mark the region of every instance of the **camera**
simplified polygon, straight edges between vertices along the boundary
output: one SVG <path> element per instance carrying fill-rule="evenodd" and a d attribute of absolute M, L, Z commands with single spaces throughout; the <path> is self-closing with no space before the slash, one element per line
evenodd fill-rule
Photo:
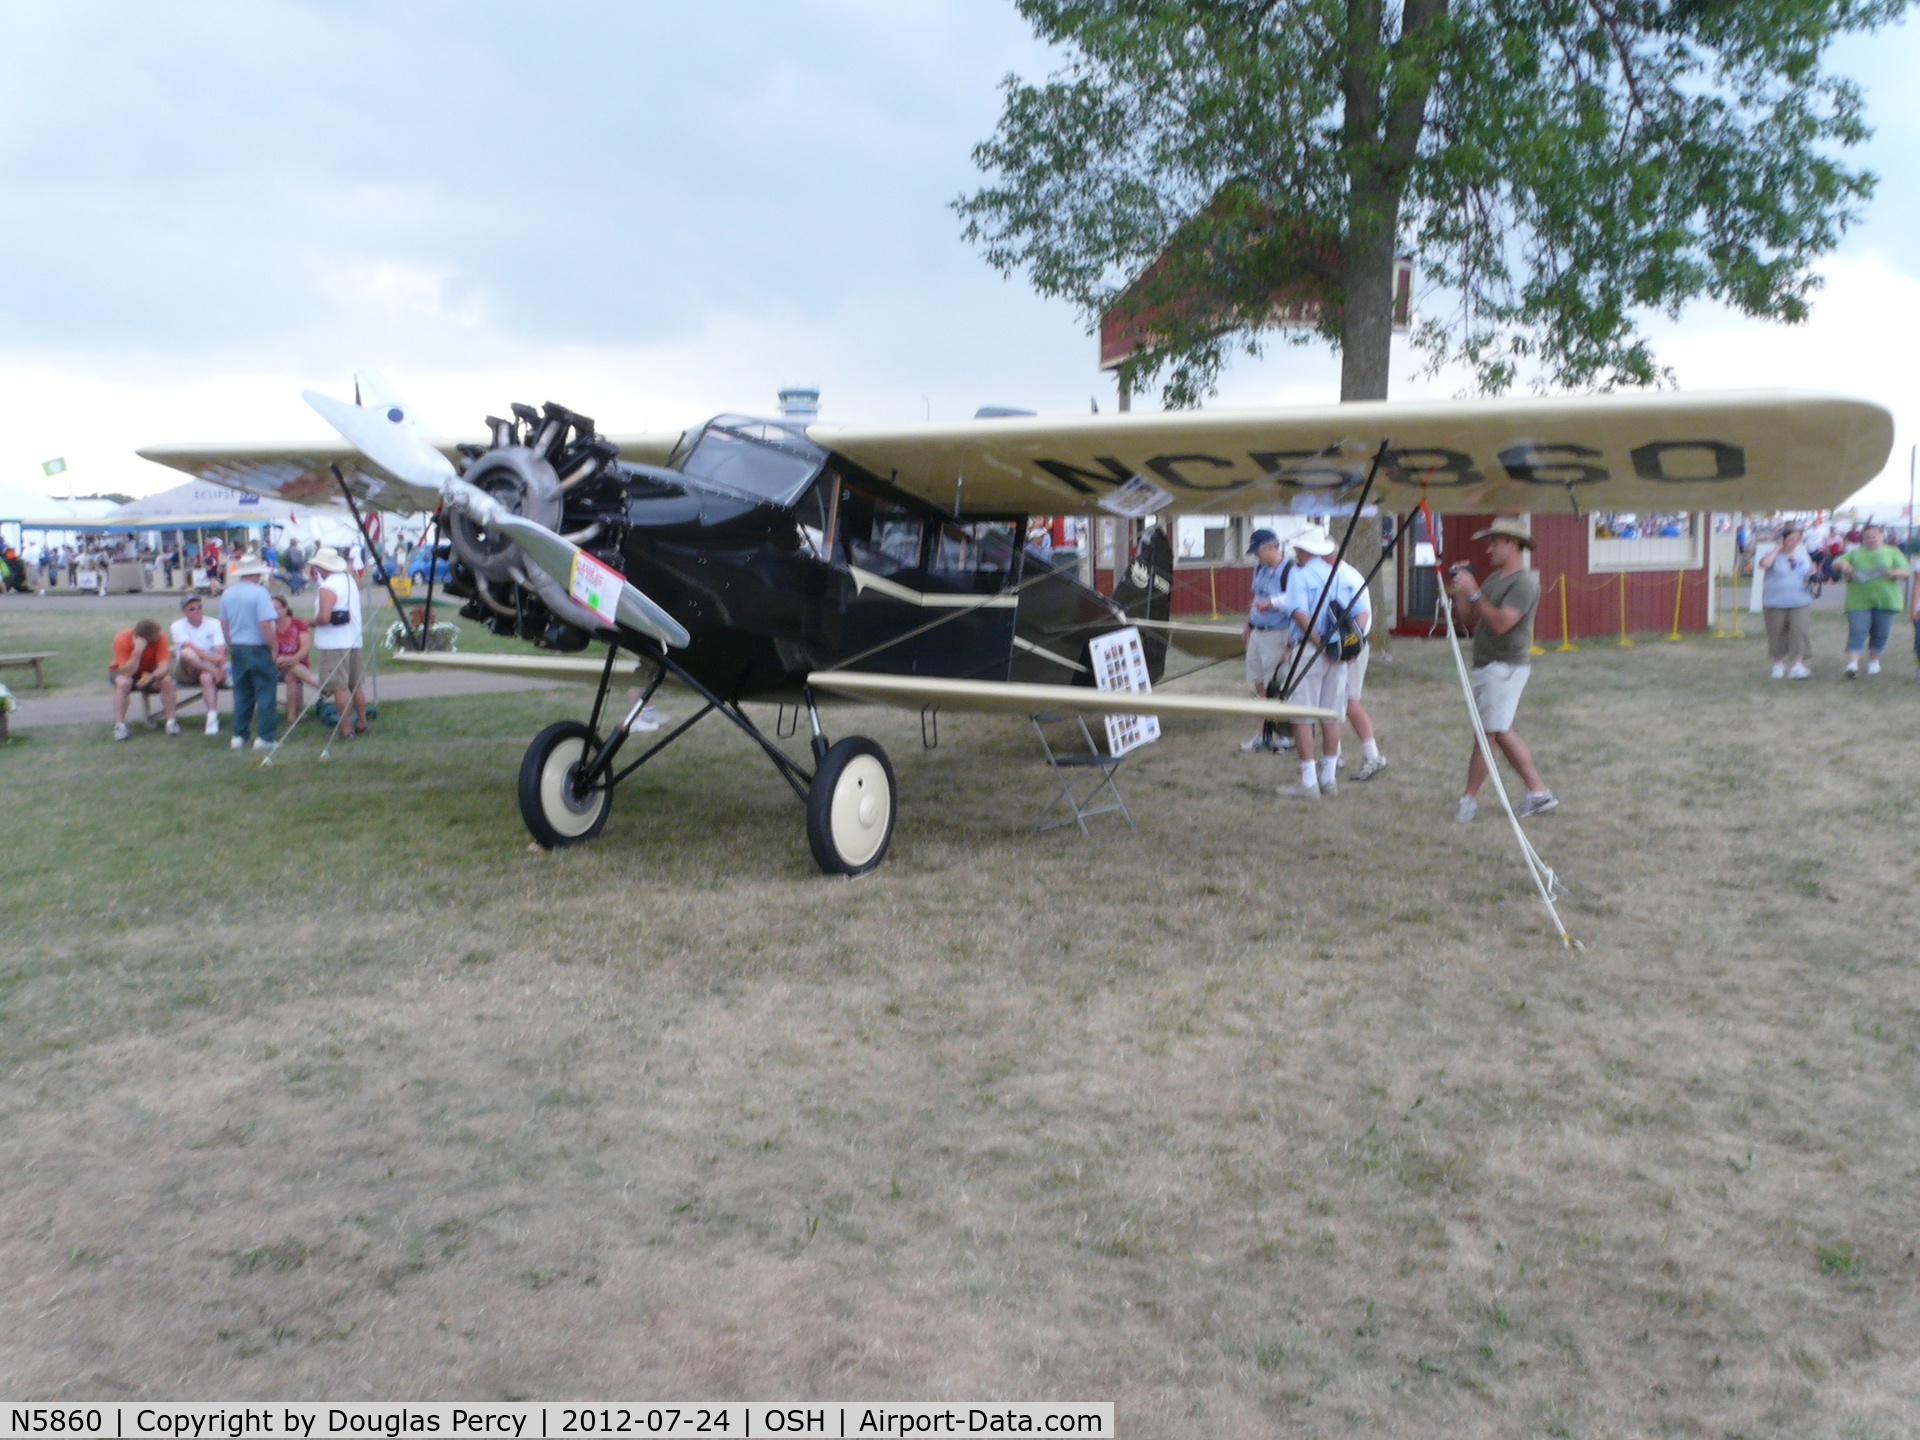
<path fill-rule="evenodd" d="M 1447 573 L 1451 576 L 1457 575 L 1461 572 L 1470 568 L 1469 562 L 1457 562 L 1447 566 Z"/>

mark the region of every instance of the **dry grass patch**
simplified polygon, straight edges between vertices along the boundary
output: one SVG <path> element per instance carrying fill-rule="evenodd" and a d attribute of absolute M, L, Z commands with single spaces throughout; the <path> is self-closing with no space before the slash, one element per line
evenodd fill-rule
<path fill-rule="evenodd" d="M 579 699 L 549 694 L 391 707 L 380 736 L 324 768 L 305 755 L 261 773 L 210 747 L 108 746 L 91 732 L 39 732 L 0 761 L 31 800 L 0 870 L 10 907 L 0 1026 L 0 1387 L 13 1395 L 1114 1397 L 1129 1435 L 1899 1435 L 1915 1415 L 1914 1089 L 1920 998 L 1904 901 L 1916 880 L 1902 797 L 1917 779 L 1911 681 L 1771 687 L 1752 644 L 1696 642 L 1542 658 L 1522 722 L 1564 804 L 1535 834 L 1574 889 L 1564 913 L 1587 950 L 1559 951 L 1499 827 L 1451 825 L 1464 731 L 1442 652 L 1415 645 L 1372 673 L 1390 772 L 1305 816 L 1272 797 L 1288 765 L 1234 754 L 1229 727 L 1177 728 L 1122 780 L 1141 833 L 1026 834 L 1043 779 L 1029 736 L 1009 722 L 949 718 L 941 750 L 921 752 L 913 717 L 861 713 L 900 769 L 902 828 L 884 870 L 853 884 L 817 878 L 785 786 L 718 727 L 620 795 L 600 843 L 551 856 L 528 853 L 510 791 L 524 737 Z"/>

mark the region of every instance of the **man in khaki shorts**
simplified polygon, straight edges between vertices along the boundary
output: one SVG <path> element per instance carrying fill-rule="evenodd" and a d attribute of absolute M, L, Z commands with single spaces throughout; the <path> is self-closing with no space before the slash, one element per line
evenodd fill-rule
<path fill-rule="evenodd" d="M 1533 542 L 1524 522 L 1503 516 L 1472 538 L 1486 539 L 1493 572 L 1481 583 L 1466 564 L 1450 567 L 1449 589 L 1457 599 L 1459 617 L 1473 626 L 1472 689 L 1482 728 L 1522 778 L 1528 790 L 1515 812 L 1523 818 L 1553 810 L 1559 803 L 1542 779 L 1525 744 L 1512 729 L 1519 699 L 1529 677 L 1533 622 L 1540 595 L 1539 575 L 1525 564 Z M 1471 753 L 1466 784 L 1456 810 L 1456 821 L 1469 822 L 1477 815 L 1477 792 L 1489 773 L 1477 742 Z"/>
<path fill-rule="evenodd" d="M 1347 664 L 1328 652 L 1327 638 L 1334 628 L 1332 606 L 1336 602 L 1360 619 L 1367 591 L 1359 574 L 1344 563 L 1337 570 L 1330 560 L 1338 548 L 1325 532 L 1310 527 L 1293 540 L 1296 562 L 1285 603 L 1291 616 L 1290 636 L 1309 656 L 1289 699 L 1298 704 L 1322 708 L 1339 717 L 1347 712 Z M 1279 787 L 1278 794 L 1296 798 L 1332 798 L 1336 795 L 1342 721 L 1338 718 L 1318 723 L 1321 742 L 1320 760 L 1314 760 L 1315 724 L 1294 724 L 1293 732 L 1302 774 L 1298 784 Z"/>
<path fill-rule="evenodd" d="M 316 609 L 312 629 L 311 661 L 321 693 L 331 693 L 338 714 L 335 738 L 347 738 L 368 733 L 364 691 L 365 676 L 362 643 L 362 615 L 359 589 L 344 557 L 333 547 L 321 547 L 308 562 L 316 582 Z"/>
<path fill-rule="evenodd" d="M 1252 596 L 1248 618 L 1243 626 L 1246 680 L 1255 698 L 1266 698 L 1268 685 L 1285 662 L 1289 647 L 1290 618 L 1284 601 L 1291 570 L 1275 532 L 1262 527 L 1251 534 L 1249 550 L 1257 562 L 1252 579 Z M 1241 752 L 1256 753 L 1281 750 L 1273 727 L 1265 724 L 1240 746 Z"/>

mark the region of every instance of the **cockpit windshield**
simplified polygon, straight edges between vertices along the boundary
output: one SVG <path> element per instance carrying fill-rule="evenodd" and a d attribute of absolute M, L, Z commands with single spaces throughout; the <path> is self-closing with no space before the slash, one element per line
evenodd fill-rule
<path fill-rule="evenodd" d="M 676 467 L 685 475 L 783 505 L 793 505 L 824 466 L 828 453 L 809 440 L 799 425 L 735 415 L 717 416 L 693 436 L 691 446 Z"/>

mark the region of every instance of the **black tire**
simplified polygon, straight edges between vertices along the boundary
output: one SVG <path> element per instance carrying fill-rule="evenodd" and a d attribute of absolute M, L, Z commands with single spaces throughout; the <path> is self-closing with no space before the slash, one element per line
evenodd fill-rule
<path fill-rule="evenodd" d="M 815 861 L 826 874 L 852 876 L 867 873 L 882 862 L 890 845 L 897 813 L 897 789 L 893 770 L 882 746 L 867 737 L 851 736 L 830 747 L 817 766 L 807 804 L 807 836 Z"/>
<path fill-rule="evenodd" d="M 611 806 L 611 790 L 602 784 L 582 795 L 574 787 L 574 771 L 592 758 L 598 743 L 587 726 L 575 721 L 562 721 L 546 727 L 533 739 L 525 753 L 519 773 L 518 798 L 524 822 L 537 843 L 549 850 L 593 839 L 602 830 Z"/>

